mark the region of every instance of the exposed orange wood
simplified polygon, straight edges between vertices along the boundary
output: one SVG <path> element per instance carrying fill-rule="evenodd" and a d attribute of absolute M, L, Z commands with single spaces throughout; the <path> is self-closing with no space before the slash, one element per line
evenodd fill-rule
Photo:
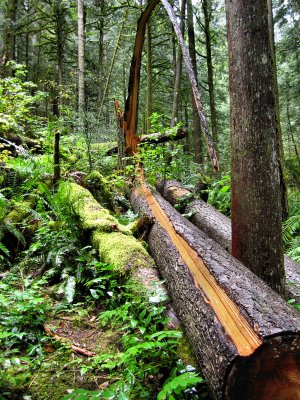
<path fill-rule="evenodd" d="M 137 151 L 137 147 L 140 141 L 137 135 L 137 123 L 138 101 L 140 77 L 140 72 L 142 51 L 144 42 L 146 25 L 155 7 L 156 7 L 160 0 L 152 0 L 141 15 L 138 22 L 138 26 L 135 40 L 133 57 L 132 58 L 130 73 L 128 88 L 128 97 L 126 101 L 124 116 L 124 123 L 126 146 L 126 151 L 128 155 L 134 155 Z"/>
<path fill-rule="evenodd" d="M 200 257 L 190 246 L 175 230 L 173 225 L 153 195 L 151 191 L 146 185 L 142 185 L 138 193 L 145 198 L 155 218 L 167 233 L 174 244 L 183 260 L 190 270 L 194 278 L 195 286 L 202 289 L 205 295 L 207 303 L 209 302 L 225 331 L 229 336 L 236 347 L 238 352 L 242 356 L 250 356 L 263 342 L 242 314 L 237 306 L 228 296 L 225 291 L 221 288 Z"/>

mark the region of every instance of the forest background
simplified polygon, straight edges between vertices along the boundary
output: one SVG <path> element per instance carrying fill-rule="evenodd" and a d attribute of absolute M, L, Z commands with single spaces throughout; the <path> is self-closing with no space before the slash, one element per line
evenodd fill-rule
<path fill-rule="evenodd" d="M 55 173 L 53 157 L 53 142 L 60 137 L 60 176 L 89 180 L 91 188 L 100 182 L 109 182 L 108 195 L 101 198 L 105 205 L 114 209 L 126 207 L 115 200 L 124 189 L 126 179 L 134 174 L 132 166 L 121 165 L 116 156 L 106 152 L 114 147 L 117 140 L 118 124 L 115 111 L 115 99 L 119 100 L 120 108 L 124 110 L 127 95 L 129 72 L 137 22 L 146 1 L 124 1 L 86 0 L 82 2 L 62 0 L 0 0 L 0 127 L 1 165 L 0 258 L 7 295 L 2 301 L 3 310 L 7 311 L 9 299 L 13 290 L 20 285 L 20 271 L 38 269 L 37 264 L 60 271 L 58 279 L 64 293 L 64 301 L 71 305 L 79 292 L 79 281 L 75 291 L 74 276 L 68 269 L 74 261 L 70 255 L 73 250 L 77 259 L 84 256 L 79 250 L 83 247 L 78 229 L 64 247 L 65 236 L 70 234 L 72 218 L 64 221 L 65 205 L 59 203 L 47 186 Z M 188 1 L 173 1 L 173 7 L 188 45 L 191 58 L 197 73 L 202 99 L 220 162 L 222 176 L 218 181 L 213 174 L 195 111 L 190 85 L 172 25 L 162 7 L 156 9 L 148 24 L 143 54 L 139 102 L 138 133 L 167 132 L 181 125 L 188 129 L 188 137 L 171 145 L 147 146 L 141 151 L 147 179 L 153 185 L 158 177 L 175 178 L 192 188 L 199 182 L 203 183 L 209 202 L 230 216 L 230 129 L 228 83 L 228 63 L 225 6 L 223 1 Z M 283 231 L 286 253 L 300 262 L 300 193 L 299 122 L 300 53 L 299 3 L 293 0 L 276 0 L 270 3 L 273 10 L 281 129 L 282 133 L 286 182 L 288 186 L 289 212 Z M 8 351 L 1 361 L 12 370 L 12 379 L 3 383 L 10 397 L 18 385 L 28 387 L 28 370 L 20 378 L 13 365 L 14 356 Z M 42 221 L 35 233 L 27 227 L 33 224 L 32 219 L 13 221 L 7 219 L 7 215 L 15 209 L 20 216 L 25 200 L 27 209 L 34 209 L 36 219 Z M 17 359 L 24 355 L 24 348 L 16 343 L 19 337 L 4 336 L 2 341 L 7 348 L 7 337 L 11 342 L 9 349 L 18 348 Z M 38 190 L 40 198 L 34 208 L 27 194 L 34 190 Z M 33 301 L 39 289 L 33 287 L 29 298 Z M 40 341 L 29 337 L 27 342 L 38 347 Z M 7 268 L 14 272 L 13 281 L 6 275 Z M 61 221 L 62 230 L 54 228 L 54 221 Z M 81 38 L 77 27 L 80 19 L 83 27 Z M 20 332 L 24 332 L 24 321 L 19 320 Z M 103 176 L 93 175 L 83 176 L 97 170 Z M 40 312 L 36 306 L 30 321 Z M 132 216 L 129 209 L 125 218 L 128 222 Z M 85 254 L 86 260 L 91 256 L 88 248 Z M 33 356 L 39 352 L 30 348 Z"/>

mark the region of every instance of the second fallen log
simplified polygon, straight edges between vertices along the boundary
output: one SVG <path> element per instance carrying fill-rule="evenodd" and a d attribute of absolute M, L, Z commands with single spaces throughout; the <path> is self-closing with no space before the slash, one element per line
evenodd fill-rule
<path fill-rule="evenodd" d="M 164 278 L 177 310 L 193 346 L 199 365 L 215 399 L 246 400 L 266 400 L 272 398 L 290 400 L 299 398 L 300 394 L 300 318 L 298 313 L 290 307 L 262 281 L 205 234 L 201 232 L 185 219 L 166 201 L 143 184 L 132 193 L 132 201 L 134 208 L 156 220 L 149 233 L 150 250 Z"/>
<path fill-rule="evenodd" d="M 193 224 L 213 239 L 229 252 L 231 252 L 231 222 L 230 218 L 224 215 L 207 203 L 200 199 L 196 199 L 191 192 L 184 187 L 181 183 L 175 180 L 168 181 L 159 181 L 157 187 L 159 191 L 172 206 L 179 205 L 180 211 L 190 216 L 190 219 Z M 300 302 L 300 265 L 287 256 L 285 256 L 284 261 L 286 277 L 286 291 L 288 297 Z"/>

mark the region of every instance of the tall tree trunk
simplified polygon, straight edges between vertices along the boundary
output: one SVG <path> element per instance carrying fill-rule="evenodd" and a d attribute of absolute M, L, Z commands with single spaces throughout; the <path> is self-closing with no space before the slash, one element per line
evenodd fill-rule
<path fill-rule="evenodd" d="M 212 11 L 212 0 L 203 0 L 202 5 L 204 17 L 204 30 L 205 36 L 206 56 L 208 79 L 209 99 L 210 103 L 211 123 L 211 129 L 212 137 L 214 141 L 216 148 L 218 143 L 217 126 L 217 115 L 215 103 L 214 79 L 213 74 L 212 50 L 211 39 L 211 31 L 210 27 Z"/>
<path fill-rule="evenodd" d="M 173 96 L 173 102 L 171 120 L 170 127 L 173 128 L 176 124 L 178 121 L 179 96 L 180 92 L 180 86 L 182 71 L 182 50 L 180 45 L 179 45 L 176 59 L 177 59 L 175 71 L 174 87 Z M 186 0 L 181 0 L 180 21 L 180 29 L 182 33 L 183 37 L 184 35 L 184 23 L 186 3 Z"/>
<path fill-rule="evenodd" d="M 124 28 L 127 18 L 128 14 L 128 10 L 127 8 L 123 17 L 119 31 L 118 36 L 115 42 L 115 46 L 114 51 L 112 57 L 111 63 L 107 77 L 102 97 L 101 102 L 99 108 L 98 115 L 101 116 L 103 109 L 105 99 L 107 95 L 110 82 L 114 65 L 121 38 L 123 33 Z M 107 123 L 109 124 L 109 120 Z"/>
<path fill-rule="evenodd" d="M 53 182 L 55 186 L 56 185 L 60 179 L 60 131 L 58 130 L 54 132 L 54 141 L 53 156 L 54 178 Z"/>
<path fill-rule="evenodd" d="M 146 46 L 147 54 L 147 86 L 146 107 L 146 132 L 150 134 L 151 124 L 150 117 L 152 113 L 152 88 L 153 84 L 152 79 L 152 43 L 151 22 L 150 24 L 151 19 L 150 19 L 147 24 L 146 30 L 147 38 L 147 48 Z M 148 5 L 150 1 L 151 0 L 148 0 Z"/>
<path fill-rule="evenodd" d="M 103 69 L 104 63 L 104 18 L 103 14 L 104 12 L 105 0 L 97 0 L 97 6 L 99 7 L 100 11 L 100 15 L 98 24 L 99 28 L 99 34 L 98 55 L 98 106 L 100 106 L 102 98 L 103 92 L 103 75 L 104 67 Z"/>
<path fill-rule="evenodd" d="M 232 158 L 231 162 L 232 184 L 232 254 L 279 293 L 284 295 L 285 283 L 281 222 L 281 206 L 279 172 L 277 152 L 276 113 L 272 61 L 268 25 L 268 9 L 266 0 L 233 0 L 227 3 L 227 15 L 229 58 L 229 86 L 231 105 L 231 144 Z"/>
<path fill-rule="evenodd" d="M 282 215 L 282 219 L 285 220 L 288 216 L 288 210 L 287 189 L 284 177 L 284 155 L 283 146 L 281 125 L 280 120 L 279 95 L 278 89 L 277 72 L 276 53 L 275 48 L 274 27 L 272 7 L 272 0 L 267 0 L 268 6 L 268 22 L 270 43 L 271 53 L 273 68 L 273 73 L 275 96 L 276 122 L 276 147 L 279 166 L 279 171 L 280 185 L 281 195 Z"/>
<path fill-rule="evenodd" d="M 6 19 L 5 23 L 4 42 L 4 52 L 1 57 L 0 64 L 0 76 L 4 77 L 12 75 L 12 67 L 5 67 L 5 64 L 10 61 L 16 60 L 16 28 L 17 18 L 18 0 L 6 0 L 6 10 L 5 14 Z"/>
<path fill-rule="evenodd" d="M 84 56 L 85 52 L 84 33 L 84 7 L 83 0 L 77 0 L 78 27 L 78 108 L 79 114 L 83 117 L 84 112 L 85 108 L 85 86 L 84 79 L 85 73 Z"/>
<path fill-rule="evenodd" d="M 62 99 L 63 72 L 64 52 L 64 31 L 65 15 L 63 5 L 61 5 L 59 0 L 54 0 L 54 11 L 55 19 L 56 25 L 55 23 L 56 44 L 57 66 L 58 91 L 56 99 L 54 101 L 54 114 L 58 117 L 60 117 L 61 111 L 61 107 L 63 102 Z"/>
<path fill-rule="evenodd" d="M 198 83 L 197 70 L 196 50 L 195 45 L 195 37 L 193 15 L 193 8 L 191 0 L 187 0 L 187 18 L 188 36 L 189 52 L 192 64 L 197 81 Z M 195 163 L 201 164 L 203 161 L 202 153 L 201 130 L 201 124 L 199 115 L 196 103 L 193 94 L 192 95 L 193 122 L 194 139 L 195 159 Z"/>

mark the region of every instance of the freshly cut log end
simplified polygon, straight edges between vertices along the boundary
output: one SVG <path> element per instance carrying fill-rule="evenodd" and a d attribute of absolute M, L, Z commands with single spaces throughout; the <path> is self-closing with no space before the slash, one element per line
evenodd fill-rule
<path fill-rule="evenodd" d="M 262 400 L 296 400 L 300 399 L 300 340 L 298 336 L 291 335 L 270 338 L 249 357 L 237 359 L 231 367 L 224 390 L 224 398 L 232 400 L 245 400 L 249 399 Z"/>

